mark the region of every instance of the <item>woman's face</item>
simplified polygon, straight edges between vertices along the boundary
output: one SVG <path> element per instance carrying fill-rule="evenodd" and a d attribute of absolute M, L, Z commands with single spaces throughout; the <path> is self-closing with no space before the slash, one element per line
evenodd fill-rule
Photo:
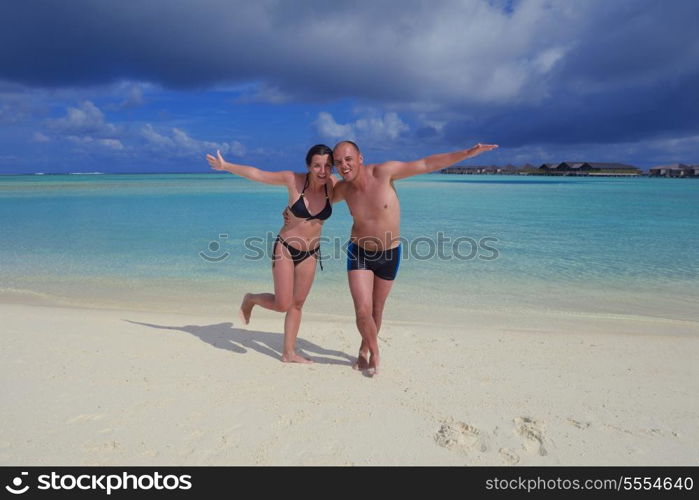
<path fill-rule="evenodd" d="M 310 165 L 308 167 L 310 174 L 320 182 L 325 182 L 330 176 L 333 168 L 331 155 L 326 154 L 322 155 L 318 154 L 312 156 Z"/>

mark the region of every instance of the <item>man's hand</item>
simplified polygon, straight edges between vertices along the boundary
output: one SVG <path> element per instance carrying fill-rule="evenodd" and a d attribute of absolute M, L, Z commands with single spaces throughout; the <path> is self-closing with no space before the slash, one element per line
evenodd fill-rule
<path fill-rule="evenodd" d="M 282 214 L 284 221 L 284 223 L 285 225 L 289 223 L 291 219 L 291 215 L 288 207 L 285 207 L 284 212 L 283 210 Z"/>
<path fill-rule="evenodd" d="M 467 150 L 467 154 L 468 154 L 467 158 L 471 158 L 476 156 L 482 153 L 498 148 L 498 145 L 481 144 L 479 143 L 472 147 Z"/>
<path fill-rule="evenodd" d="M 499 145 L 481 144 L 480 143 L 470 148 L 448 153 L 435 154 L 422 159 L 410 162 L 402 162 L 390 161 L 383 164 L 381 171 L 389 175 L 391 179 L 395 180 L 409 177 L 415 175 L 426 174 L 455 164 L 464 160 L 494 149 Z"/>

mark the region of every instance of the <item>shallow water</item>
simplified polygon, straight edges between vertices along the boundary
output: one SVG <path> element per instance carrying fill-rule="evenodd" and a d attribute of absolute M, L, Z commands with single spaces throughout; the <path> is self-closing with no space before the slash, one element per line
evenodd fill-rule
<path fill-rule="evenodd" d="M 593 314 L 642 315 L 693 321 L 699 320 L 695 305 L 699 298 L 699 182 L 691 179 L 635 178 L 601 178 L 428 175 L 396 182 L 402 208 L 403 263 L 387 307 L 387 316 L 396 319 L 426 319 L 459 316 L 459 311 L 526 311 L 532 308 Z M 271 291 L 271 269 L 267 251 L 282 222 L 280 214 L 288 199 L 284 189 L 260 185 L 229 175 L 195 174 L 141 175 L 0 176 L 0 287 L 5 296 L 39 297 L 79 304 L 135 307 L 174 307 L 179 310 L 208 310 L 233 306 L 244 290 Z M 321 314 L 353 314 L 346 282 L 344 250 L 352 220 L 345 205 L 339 203 L 324 227 L 324 272 L 319 270 L 305 310 Z"/>

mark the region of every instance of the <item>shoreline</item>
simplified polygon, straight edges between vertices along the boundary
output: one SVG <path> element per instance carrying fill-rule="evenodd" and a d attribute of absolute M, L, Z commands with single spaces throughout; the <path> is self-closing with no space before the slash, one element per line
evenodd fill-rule
<path fill-rule="evenodd" d="M 515 330 L 531 331 L 535 330 L 550 331 L 549 323 L 565 326 L 565 331 L 578 332 L 577 322 L 583 322 L 586 328 L 601 332 L 627 332 L 632 335 L 659 335 L 692 336 L 699 335 L 699 321 L 693 317 L 683 318 L 673 317 L 669 312 L 655 311 L 644 311 L 584 310 L 561 307 L 533 307 L 526 305 L 467 305 L 457 308 L 450 306 L 420 303 L 396 304 L 394 299 L 386 308 L 383 320 L 398 324 L 429 326 L 434 325 L 453 329 L 471 321 L 483 326 L 511 327 Z M 231 301 L 220 301 L 220 293 L 210 293 L 211 302 L 203 301 L 195 306 L 183 296 L 159 302 L 126 302 L 112 295 L 113 300 L 102 300 L 90 302 L 83 298 L 56 297 L 31 291 L 13 291 L 1 290 L 0 295 L 0 305 L 12 305 L 32 307 L 109 312 L 127 312 L 199 317 L 224 316 L 237 323 L 239 301 L 245 292 L 234 293 Z M 354 314 L 350 303 L 346 303 L 344 308 L 330 311 L 318 306 L 310 296 L 309 301 L 312 305 L 304 308 L 304 320 L 322 321 L 327 320 L 354 323 Z M 283 314 L 256 308 L 254 314 L 283 325 Z"/>
<path fill-rule="evenodd" d="M 465 297 L 463 302 L 411 301 L 411 290 L 402 290 L 394 294 L 386 307 L 384 320 L 407 325 L 437 326 L 447 328 L 459 327 L 465 324 L 475 324 L 489 328 L 498 328 L 527 331 L 553 331 L 557 329 L 563 333 L 580 331 L 580 325 L 597 332 L 625 332 L 631 335 L 670 335 L 691 337 L 699 334 L 699 318 L 689 310 L 692 300 L 685 296 L 666 298 L 654 308 L 635 305 L 632 299 L 626 298 L 626 308 L 621 307 L 622 301 L 615 307 L 605 307 L 604 301 L 579 307 L 575 302 L 541 303 L 528 302 L 516 304 L 488 301 L 470 304 Z M 241 287 L 208 290 L 196 289 L 197 301 L 192 300 L 191 293 L 178 293 L 155 286 L 151 289 L 134 288 L 128 296 L 124 291 L 118 295 L 113 289 L 101 296 L 67 295 L 58 296 L 30 290 L 0 289 L 0 304 L 61 309 L 128 312 L 199 317 L 225 316 L 230 321 L 237 322 L 238 306 L 245 292 Z M 354 324 L 354 312 L 349 291 L 341 290 L 346 296 L 338 301 L 337 290 L 312 290 L 304 310 L 304 321 L 341 321 Z M 257 308 L 255 314 L 279 325 L 283 324 L 283 314 Z M 266 291 L 265 287 L 252 285 L 248 288 L 255 292 Z M 332 295 L 331 300 L 323 295 Z"/>

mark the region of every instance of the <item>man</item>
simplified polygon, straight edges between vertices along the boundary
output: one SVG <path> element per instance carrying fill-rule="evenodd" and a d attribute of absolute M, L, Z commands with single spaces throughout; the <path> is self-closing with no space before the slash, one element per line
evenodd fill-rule
<path fill-rule="evenodd" d="M 379 164 L 365 165 L 363 157 L 356 144 L 350 141 L 342 141 L 336 145 L 333 151 L 334 163 L 343 180 L 335 185 L 333 201 L 346 200 L 353 219 L 348 256 L 348 278 L 355 309 L 357 327 L 362 337 L 358 358 L 353 368 L 366 371 L 370 377 L 378 373 L 380 360 L 377 338 L 381 324 L 384 305 L 391 289 L 398 270 L 401 252 L 400 243 L 400 204 L 392 181 L 439 170 L 493 149 L 498 146 L 478 144 L 469 149 L 450 153 L 432 155 L 416 161 L 406 162 L 390 161 Z"/>

